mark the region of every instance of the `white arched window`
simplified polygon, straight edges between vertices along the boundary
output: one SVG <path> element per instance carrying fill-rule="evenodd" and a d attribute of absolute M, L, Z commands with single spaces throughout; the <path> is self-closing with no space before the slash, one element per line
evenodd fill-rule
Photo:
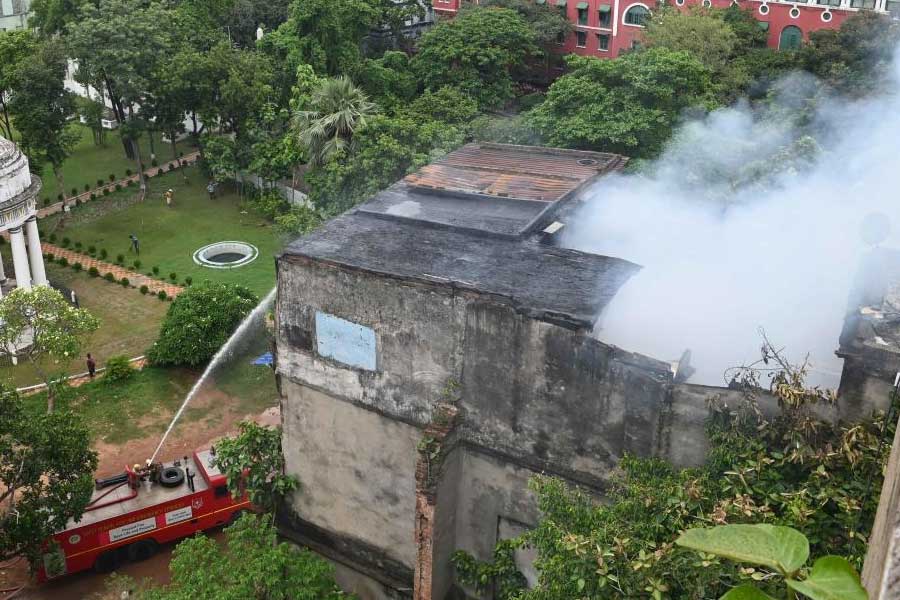
<path fill-rule="evenodd" d="M 639 26 L 643 27 L 651 15 L 649 8 L 641 4 L 633 4 L 625 11 L 623 21 L 625 25 Z"/>

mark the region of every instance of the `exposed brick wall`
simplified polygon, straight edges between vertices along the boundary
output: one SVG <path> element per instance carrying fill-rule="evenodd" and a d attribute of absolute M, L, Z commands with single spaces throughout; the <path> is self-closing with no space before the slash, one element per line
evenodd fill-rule
<path fill-rule="evenodd" d="M 432 600 L 433 566 L 434 559 L 436 510 L 438 501 L 437 484 L 440 478 L 442 464 L 448 448 L 451 444 L 451 435 L 455 427 L 458 411 L 456 407 L 448 404 L 442 404 L 437 407 L 434 421 L 425 428 L 422 439 L 419 445 L 415 476 L 416 483 L 415 522 L 416 558 L 414 578 L 414 600 Z"/>

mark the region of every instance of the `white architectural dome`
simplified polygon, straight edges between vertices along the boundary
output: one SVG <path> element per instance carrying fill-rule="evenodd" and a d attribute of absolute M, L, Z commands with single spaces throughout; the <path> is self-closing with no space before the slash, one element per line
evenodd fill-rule
<path fill-rule="evenodd" d="M 0 203 L 5 202 L 21 194 L 31 186 L 32 180 L 27 159 L 12 142 L 0 137 Z"/>

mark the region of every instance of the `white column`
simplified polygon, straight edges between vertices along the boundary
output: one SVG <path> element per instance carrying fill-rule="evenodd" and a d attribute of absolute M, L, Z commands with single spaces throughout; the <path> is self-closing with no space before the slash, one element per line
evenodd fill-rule
<path fill-rule="evenodd" d="M 12 249 L 15 276 L 17 283 L 17 287 L 29 290 L 31 289 L 31 277 L 24 235 L 21 226 L 10 230 L 10 238 Z"/>
<path fill-rule="evenodd" d="M 45 271 L 42 250 L 39 238 L 36 216 L 32 216 L 27 220 L 25 225 L 27 236 L 28 249 L 31 271 L 33 279 L 32 283 L 37 286 L 49 286 Z"/>
<path fill-rule="evenodd" d="M 2 255 L 0 255 L 0 283 L 1 283 L 5 282 L 7 278 L 6 277 L 4 270 L 3 262 L 2 259 Z"/>

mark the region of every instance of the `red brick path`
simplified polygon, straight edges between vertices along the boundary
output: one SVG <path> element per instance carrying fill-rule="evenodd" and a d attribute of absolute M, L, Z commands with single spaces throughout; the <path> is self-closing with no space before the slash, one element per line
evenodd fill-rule
<path fill-rule="evenodd" d="M 77 202 L 84 202 L 89 201 L 92 193 L 95 194 L 96 199 L 102 198 L 104 190 L 108 189 L 111 193 L 116 190 L 116 185 L 120 185 L 121 188 L 125 188 L 128 182 L 139 182 L 139 175 L 136 174 L 128 177 L 66 199 L 65 204 L 69 206 L 75 206 Z M 157 167 L 148 168 L 144 173 L 145 177 L 151 178 L 157 176 L 163 168 L 169 170 L 180 161 L 186 166 L 195 163 L 199 158 L 199 152 L 194 152 L 181 157 L 178 161 L 174 160 L 164 163 Z M 36 215 L 40 218 L 63 211 L 63 202 L 60 201 L 38 210 Z"/>
<path fill-rule="evenodd" d="M 102 278 L 108 273 L 112 273 L 118 283 L 123 277 L 128 278 L 130 286 L 137 288 L 146 284 L 151 294 L 157 294 L 161 289 L 170 297 L 174 297 L 183 291 L 183 287 L 178 285 L 159 280 L 128 269 L 124 267 L 93 258 L 93 257 L 47 243 L 42 241 L 42 250 L 44 254 L 50 253 L 56 258 L 65 257 L 70 265 L 76 262 L 81 263 L 84 271 L 88 271 L 92 267 L 96 267 Z"/>

